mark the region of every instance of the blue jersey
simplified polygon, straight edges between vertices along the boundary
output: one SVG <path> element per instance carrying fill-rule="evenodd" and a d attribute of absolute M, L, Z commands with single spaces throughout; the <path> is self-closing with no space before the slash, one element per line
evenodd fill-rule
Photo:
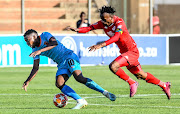
<path fill-rule="evenodd" d="M 45 56 L 52 59 L 52 60 L 58 64 L 59 64 L 64 61 L 64 60 L 68 58 L 68 55 L 72 54 L 73 52 L 72 50 L 68 49 L 61 43 L 57 40 L 58 45 L 52 49 L 41 53 L 40 55 Z M 48 32 L 43 32 L 40 36 L 40 45 L 38 47 L 32 48 L 32 52 L 34 52 L 43 48 L 47 47 L 48 42 L 49 44 L 49 39 L 53 36 Z M 39 55 L 38 55 L 34 57 L 34 60 L 39 59 Z"/>

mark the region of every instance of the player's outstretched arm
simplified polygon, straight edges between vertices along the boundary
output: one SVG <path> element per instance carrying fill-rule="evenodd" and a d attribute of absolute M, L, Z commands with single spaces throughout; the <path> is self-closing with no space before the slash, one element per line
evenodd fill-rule
<path fill-rule="evenodd" d="M 69 26 L 65 28 L 67 29 L 65 30 L 72 30 L 70 31 L 78 32 L 80 30 L 78 28 L 74 28 Z"/>
<path fill-rule="evenodd" d="M 67 30 L 76 31 L 74 32 L 82 33 L 86 33 L 92 30 L 93 30 L 95 29 L 91 26 L 87 27 L 83 27 L 79 28 L 67 27 Z"/>
<path fill-rule="evenodd" d="M 108 40 L 106 42 L 105 40 L 106 46 L 118 41 L 121 34 L 122 33 L 116 32 L 115 31 L 115 35 Z"/>
<path fill-rule="evenodd" d="M 35 59 L 37 60 L 34 60 L 33 67 L 29 76 L 25 82 L 23 83 L 22 90 L 23 88 L 26 92 L 27 91 L 27 87 L 28 87 L 30 81 L 35 77 L 37 73 L 39 68 L 39 64 L 40 60 L 39 59 Z"/>
<path fill-rule="evenodd" d="M 29 56 L 32 57 L 36 57 L 34 56 L 39 55 L 43 52 L 50 50 L 58 45 L 57 40 L 53 37 L 52 36 L 49 40 L 49 42 L 47 46 L 47 47 L 41 49 L 30 54 Z"/>
<path fill-rule="evenodd" d="M 103 29 L 101 25 L 103 23 L 99 24 L 101 22 L 97 22 L 87 27 L 74 28 L 69 26 L 65 29 L 68 30 L 74 31 L 80 33 L 86 33 L 93 30 L 99 29 Z"/>
<path fill-rule="evenodd" d="M 106 46 L 106 43 L 104 42 L 101 43 L 96 45 L 94 45 L 88 48 L 90 52 L 91 51 L 95 51 L 100 48 Z"/>

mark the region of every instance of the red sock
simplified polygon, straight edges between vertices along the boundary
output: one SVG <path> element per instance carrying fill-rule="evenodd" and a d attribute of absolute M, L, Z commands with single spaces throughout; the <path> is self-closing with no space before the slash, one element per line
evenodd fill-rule
<path fill-rule="evenodd" d="M 147 72 L 147 78 L 145 79 L 147 83 L 151 83 L 159 86 L 164 89 L 166 86 L 166 84 L 155 77 L 151 74 Z"/>
<path fill-rule="evenodd" d="M 124 80 L 130 84 L 128 85 L 134 84 L 136 82 L 128 76 L 120 67 L 117 72 L 115 74 L 120 78 Z"/>

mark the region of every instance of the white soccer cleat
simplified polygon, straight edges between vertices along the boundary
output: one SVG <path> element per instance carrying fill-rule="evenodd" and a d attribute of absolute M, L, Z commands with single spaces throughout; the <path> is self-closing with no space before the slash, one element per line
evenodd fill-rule
<path fill-rule="evenodd" d="M 80 109 L 86 107 L 88 104 L 86 100 L 84 99 L 78 99 L 77 102 L 76 106 L 73 108 L 71 109 Z"/>
<path fill-rule="evenodd" d="M 106 90 L 103 92 L 104 97 L 105 96 L 112 101 L 115 101 L 116 100 L 116 96 L 115 95 L 111 93 Z"/>

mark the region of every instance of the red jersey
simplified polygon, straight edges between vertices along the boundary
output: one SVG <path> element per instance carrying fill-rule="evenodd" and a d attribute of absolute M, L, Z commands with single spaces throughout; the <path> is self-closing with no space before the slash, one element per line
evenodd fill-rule
<path fill-rule="evenodd" d="M 110 26 L 105 26 L 101 20 L 94 24 L 89 26 L 90 27 L 85 27 L 79 28 L 79 33 L 85 33 L 91 31 L 89 30 L 99 29 L 103 29 L 104 31 L 110 38 L 109 40 L 105 41 L 106 42 L 106 46 L 110 44 L 115 42 L 119 48 L 121 54 L 126 52 L 129 51 L 138 51 L 136 43 L 134 41 L 130 35 L 122 18 L 120 18 L 116 16 L 113 17 L 114 21 Z"/>
<path fill-rule="evenodd" d="M 153 16 L 153 34 L 160 34 L 160 30 L 159 21 L 159 17 L 157 16 Z"/>

